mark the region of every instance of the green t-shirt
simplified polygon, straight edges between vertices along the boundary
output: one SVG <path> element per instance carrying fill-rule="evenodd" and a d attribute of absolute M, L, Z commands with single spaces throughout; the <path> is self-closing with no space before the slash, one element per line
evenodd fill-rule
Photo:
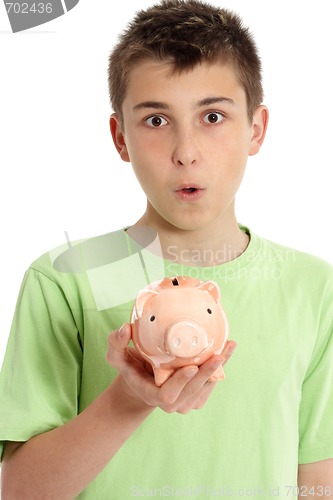
<path fill-rule="evenodd" d="M 186 275 L 217 282 L 221 289 L 221 300 L 229 322 L 230 336 L 239 346 L 225 368 L 226 379 L 218 382 L 205 407 L 185 415 L 169 414 L 156 408 L 124 445 L 104 470 L 78 498 L 94 500 L 125 500 L 137 497 L 202 497 L 209 498 L 237 496 L 297 498 L 297 464 L 333 458 L 333 277 L 332 266 L 318 258 L 276 244 L 252 234 L 248 248 L 241 256 L 225 264 L 213 267 L 192 267 L 163 260 L 152 247 L 141 248 L 121 229 L 109 234 L 75 243 L 47 253 L 34 262 L 26 273 L 19 296 L 0 379 L 0 441 L 23 441 L 64 424 L 90 404 L 114 379 L 116 372 L 106 361 L 108 333 L 130 319 L 131 309 L 137 292 L 148 283 L 167 276 Z"/>

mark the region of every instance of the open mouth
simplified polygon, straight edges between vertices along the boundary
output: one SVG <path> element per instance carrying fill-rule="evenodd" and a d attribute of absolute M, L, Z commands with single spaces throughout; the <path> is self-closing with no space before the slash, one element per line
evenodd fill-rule
<path fill-rule="evenodd" d="M 186 193 L 193 193 L 197 191 L 198 189 L 194 187 L 190 187 L 186 188 L 183 188 L 179 191 Z"/>
<path fill-rule="evenodd" d="M 181 199 L 185 201 L 194 201 L 200 197 L 203 193 L 204 192 L 204 188 L 200 187 L 201 186 L 186 184 L 188 185 L 181 185 L 177 186 L 175 190 L 175 194 Z"/>

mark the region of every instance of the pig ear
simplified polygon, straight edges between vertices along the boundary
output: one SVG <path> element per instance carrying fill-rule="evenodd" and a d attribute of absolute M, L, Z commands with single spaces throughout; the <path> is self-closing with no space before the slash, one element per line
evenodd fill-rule
<path fill-rule="evenodd" d="M 211 280 L 210 281 L 206 281 L 198 286 L 199 289 L 205 291 L 209 292 L 211 296 L 212 296 L 216 303 L 219 303 L 220 299 L 220 289 L 216 282 L 215 282 Z"/>
<path fill-rule="evenodd" d="M 138 318 L 142 316 L 143 310 L 145 305 L 149 299 L 150 299 L 158 294 L 158 292 L 154 290 L 141 290 L 138 294 L 136 299 L 135 306 L 134 311 L 135 309 L 136 317 Z"/>

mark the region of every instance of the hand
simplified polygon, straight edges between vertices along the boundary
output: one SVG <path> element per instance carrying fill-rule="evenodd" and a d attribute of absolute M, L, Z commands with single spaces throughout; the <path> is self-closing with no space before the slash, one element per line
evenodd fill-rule
<path fill-rule="evenodd" d="M 221 355 L 214 355 L 199 367 L 192 365 L 180 368 L 160 387 L 155 386 L 153 373 L 148 369 L 145 362 L 133 347 L 128 346 L 131 336 L 131 326 L 126 322 L 121 329 L 112 332 L 109 336 L 107 359 L 109 363 L 119 371 L 119 376 L 117 382 L 122 388 L 122 394 L 126 397 L 149 406 L 159 407 L 168 413 L 176 412 L 186 414 L 191 410 L 201 408 L 206 402 L 216 383 L 208 380 L 220 365 L 224 366 L 231 356 L 237 344 L 233 341 L 228 341 Z"/>

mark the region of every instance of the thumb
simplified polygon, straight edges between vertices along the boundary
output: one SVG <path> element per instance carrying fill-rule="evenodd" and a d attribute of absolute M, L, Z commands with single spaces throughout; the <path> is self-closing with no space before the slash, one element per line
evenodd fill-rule
<path fill-rule="evenodd" d="M 116 330 L 110 333 L 108 339 L 108 351 L 106 357 L 107 361 L 112 365 L 117 368 L 121 366 L 127 359 L 126 349 L 131 338 L 131 325 L 128 323 L 124 323 L 119 330 Z"/>
<path fill-rule="evenodd" d="M 221 354 L 221 355 L 223 358 L 221 365 L 224 366 L 230 358 L 232 354 L 236 348 L 237 347 L 237 343 L 236 342 L 232 340 L 228 340 Z"/>

